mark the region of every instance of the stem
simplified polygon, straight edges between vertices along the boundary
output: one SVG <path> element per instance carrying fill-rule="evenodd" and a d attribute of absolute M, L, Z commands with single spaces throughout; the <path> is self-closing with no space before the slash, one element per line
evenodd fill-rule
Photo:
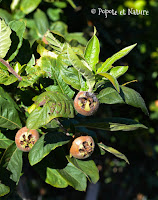
<path fill-rule="evenodd" d="M 64 134 L 68 135 L 66 136 L 71 136 L 68 132 L 60 122 L 57 118 L 54 118 L 55 121 L 56 119 L 56 121 L 62 130 Z"/>
<path fill-rule="evenodd" d="M 9 63 L 4 60 L 5 59 L 0 58 L 0 62 L 7 67 L 9 72 L 13 74 L 16 78 L 18 78 L 19 81 L 22 81 L 22 77 L 15 72 L 13 68 L 9 65 Z"/>

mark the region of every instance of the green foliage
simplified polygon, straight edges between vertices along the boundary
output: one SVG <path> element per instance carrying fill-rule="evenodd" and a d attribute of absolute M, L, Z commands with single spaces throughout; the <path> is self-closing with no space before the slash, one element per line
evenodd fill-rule
<path fill-rule="evenodd" d="M 11 31 L 10 27 L 6 25 L 5 21 L 2 19 L 0 19 L 0 58 L 4 58 L 9 49 L 11 44 L 11 40 L 10 37 Z"/>
<path fill-rule="evenodd" d="M 127 104 L 141 109 L 145 114 L 149 114 L 144 101 L 139 93 L 132 89 L 119 84 L 117 79 L 128 71 L 128 66 L 113 66 L 114 63 L 129 53 L 137 44 L 126 47 L 103 62 L 99 62 L 100 44 L 96 34 L 96 27 L 92 37 L 88 42 L 80 32 L 73 33 L 69 33 L 67 25 L 63 21 L 58 21 L 63 10 L 66 6 L 66 2 L 53 1 L 49 4 L 54 6 L 43 9 L 42 6 L 38 7 L 44 3 L 40 0 L 30 1 L 23 0 L 21 1 L 12 1 L 10 15 L 6 10 L 0 9 L 1 15 L 5 20 L 0 20 L 0 57 L 5 59 L 0 60 L 0 94 L 0 126 L 2 130 L 0 133 L 0 149 L 2 149 L 3 155 L 1 155 L 0 170 L 7 171 L 7 176 L 8 182 L 2 180 L 0 184 L 0 196 L 7 195 L 14 184 L 18 184 L 22 172 L 23 162 L 23 153 L 17 148 L 15 144 L 6 133 L 8 129 L 12 130 L 14 137 L 20 127 L 25 126 L 29 129 L 37 129 L 42 134 L 29 153 L 28 158 L 30 165 L 34 167 L 44 181 L 53 186 L 59 188 L 63 188 L 70 186 L 79 191 L 85 191 L 87 186 L 87 178 L 91 183 L 96 183 L 99 179 L 99 172 L 95 162 L 96 158 L 108 151 L 117 157 L 129 163 L 125 155 L 113 148 L 97 142 L 99 136 L 88 130 L 91 129 L 109 131 L 131 131 L 139 129 L 147 129 L 146 126 L 134 120 L 120 117 L 107 117 L 90 120 L 84 118 L 84 123 L 82 117 L 76 113 L 73 103 L 74 95 L 80 91 L 88 91 L 96 94 L 100 104 Z M 95 152 L 88 159 L 80 160 L 69 156 L 69 150 L 73 139 L 79 132 L 85 134 L 93 136 L 96 144 Z M 73 1 L 68 1 L 72 7 L 77 9 Z"/>

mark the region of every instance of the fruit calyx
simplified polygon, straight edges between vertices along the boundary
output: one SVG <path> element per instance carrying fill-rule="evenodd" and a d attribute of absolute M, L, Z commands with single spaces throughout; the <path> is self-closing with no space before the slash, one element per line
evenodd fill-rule
<path fill-rule="evenodd" d="M 89 157 L 90 157 L 94 150 L 95 146 L 95 144 L 93 138 L 90 136 L 81 136 L 76 138 L 75 138 L 72 143 L 70 150 L 70 155 L 76 158 L 81 159 L 85 159 Z"/>
<path fill-rule="evenodd" d="M 90 116 L 94 114 L 98 109 L 99 105 L 99 102 L 95 94 L 87 91 L 82 91 L 78 93 L 74 100 L 74 106 L 77 112 L 85 116 Z"/>

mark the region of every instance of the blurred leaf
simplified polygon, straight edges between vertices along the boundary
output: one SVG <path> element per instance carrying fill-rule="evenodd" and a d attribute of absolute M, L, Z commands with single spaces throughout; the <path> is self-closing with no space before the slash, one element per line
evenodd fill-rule
<path fill-rule="evenodd" d="M 81 127 L 83 126 L 85 127 L 98 129 L 110 131 L 131 131 L 136 130 L 140 128 L 148 129 L 147 128 L 147 127 L 140 123 L 130 119 L 122 118 L 106 118 L 104 119 L 99 119 L 94 121 L 88 120 L 86 122 L 82 122 L 78 124 L 74 125 L 77 127 Z"/>
<path fill-rule="evenodd" d="M 11 10 L 13 11 L 18 7 L 20 0 L 12 0 L 12 2 L 10 6 Z"/>
<path fill-rule="evenodd" d="M 137 44 L 135 44 L 130 46 L 129 46 L 123 49 L 115 54 L 111 57 L 106 60 L 98 70 L 97 73 L 103 72 L 107 72 L 112 66 L 111 65 L 115 62 L 129 53 Z"/>
<path fill-rule="evenodd" d="M 132 89 L 124 86 L 120 86 L 121 88 L 120 94 L 113 88 L 112 87 L 108 87 L 100 91 L 100 92 L 97 96 L 98 99 L 100 103 L 113 104 L 121 103 L 125 103 L 138 108 L 142 108 L 140 109 L 147 115 L 148 115 L 148 111 L 146 107 L 145 103 L 143 99 L 139 93 Z"/>
<path fill-rule="evenodd" d="M 74 33 L 68 33 L 65 35 L 64 35 L 66 39 L 66 40 L 70 42 L 72 40 L 76 40 L 81 44 L 85 46 L 87 43 L 87 42 L 86 38 L 85 38 L 83 33 L 81 32 L 76 32 Z"/>
<path fill-rule="evenodd" d="M 66 0 L 75 10 L 77 8 L 73 1 L 74 0 Z"/>
<path fill-rule="evenodd" d="M 41 0 L 32 0 L 34 1 L 30 0 L 22 0 L 20 4 L 20 9 L 26 14 L 28 14 L 35 10 L 38 6 L 40 4 Z"/>
<path fill-rule="evenodd" d="M 117 67 L 113 67 L 110 71 L 110 74 L 116 78 L 119 78 L 121 76 L 125 73 L 126 73 L 127 69 L 128 71 L 128 66 L 115 66 Z"/>
<path fill-rule="evenodd" d="M 107 151 L 115 155 L 115 156 L 124 160 L 129 164 L 129 162 L 125 155 L 121 153 L 115 149 L 111 147 L 109 147 L 101 143 L 98 143 L 99 146 L 106 151 Z"/>
<path fill-rule="evenodd" d="M 95 65 L 98 63 L 99 59 L 100 46 L 99 41 L 95 34 L 96 34 L 96 29 L 94 30 L 94 34 L 93 36 L 89 41 L 87 45 L 85 50 L 85 54 L 84 56 L 86 60 L 91 67 L 92 70 L 95 71 L 96 71 Z"/>
<path fill-rule="evenodd" d="M 68 27 L 66 23 L 65 25 L 65 23 L 61 21 L 58 21 L 53 23 L 52 24 L 50 28 L 51 31 L 55 31 L 55 32 L 60 34 L 64 36 L 65 36 L 65 34 L 69 33 L 67 31 Z"/>
<path fill-rule="evenodd" d="M 5 149 L 7 149 L 13 142 L 13 141 L 7 138 L 4 134 L 0 132 L 0 148 Z"/>
<path fill-rule="evenodd" d="M 39 96 L 37 98 L 35 103 L 37 106 L 37 107 L 29 116 L 27 120 L 26 126 L 30 129 L 36 129 L 48 123 L 53 119 L 57 117 L 73 118 L 74 116 L 73 100 L 69 98 L 69 97 L 58 92 L 52 92 L 48 91 L 43 93 Z"/>
<path fill-rule="evenodd" d="M 10 192 L 10 188 L 7 186 L 1 183 L 0 184 L 0 197 L 1 197 L 9 193 Z"/>
<path fill-rule="evenodd" d="M 5 22 L 8 24 L 12 19 L 13 21 L 13 16 L 8 12 L 6 12 L 8 11 L 0 8 L 0 17 L 5 20 Z"/>
<path fill-rule="evenodd" d="M 4 58 L 6 55 L 11 45 L 11 38 L 10 40 L 11 28 L 10 30 L 9 26 L 7 26 L 4 20 L 0 19 L 0 58 Z"/>
<path fill-rule="evenodd" d="M 19 21 L 13 20 L 15 21 L 11 21 L 9 24 L 10 28 L 14 31 L 15 31 L 17 36 L 18 36 L 19 40 L 18 46 L 16 48 L 15 52 L 10 56 L 8 60 L 9 62 L 13 60 L 18 53 L 20 48 L 21 48 L 23 40 L 23 36 L 25 31 L 25 25 L 24 21 Z"/>
<path fill-rule="evenodd" d="M 35 144 L 29 153 L 29 161 L 31 165 L 34 165 L 41 161 L 44 157 L 48 155 L 50 152 L 51 151 L 58 147 L 63 145 L 69 142 L 71 137 L 66 136 L 64 133 L 55 133 L 51 132 L 53 133 L 48 133 L 43 135 Z M 38 151 L 38 155 L 37 153 Z"/>
<path fill-rule="evenodd" d="M 49 17 L 52 21 L 55 21 L 60 20 L 60 13 L 62 13 L 62 10 L 59 8 L 52 9 L 54 8 L 48 8 L 47 11 L 47 13 Z"/>
<path fill-rule="evenodd" d="M 90 182 L 94 183 L 95 184 L 99 179 L 99 173 L 98 169 L 93 160 L 81 160 L 73 158 L 74 157 L 70 158 L 68 155 L 67 157 L 69 162 L 70 162 L 76 167 L 79 169 L 86 175 Z"/>
<path fill-rule="evenodd" d="M 99 73 L 99 75 L 103 76 L 109 80 L 111 82 L 118 92 L 120 92 L 120 87 L 118 82 L 116 78 L 110 74 L 109 73 L 101 72 L 103 73 Z"/>
<path fill-rule="evenodd" d="M 49 27 L 49 23 L 47 17 L 45 13 L 39 9 L 37 9 L 37 10 L 34 14 L 34 18 L 37 31 L 39 36 L 41 37 L 45 36 L 44 35 L 47 31 Z"/>
<path fill-rule="evenodd" d="M 17 148 L 15 143 L 12 144 L 8 147 L 3 155 L 3 157 L 2 157 L 0 165 L 5 168 L 7 168 L 7 170 L 11 172 L 10 178 L 15 182 L 18 183 L 19 180 L 21 175 L 22 167 L 22 154 L 23 152 Z"/>
<path fill-rule="evenodd" d="M 73 66 L 80 74 L 84 76 L 87 81 L 87 83 L 88 87 L 92 89 L 95 83 L 95 77 L 92 71 L 89 70 L 81 61 L 73 51 L 71 47 L 69 46 L 67 46 L 67 51 L 69 60 Z"/>

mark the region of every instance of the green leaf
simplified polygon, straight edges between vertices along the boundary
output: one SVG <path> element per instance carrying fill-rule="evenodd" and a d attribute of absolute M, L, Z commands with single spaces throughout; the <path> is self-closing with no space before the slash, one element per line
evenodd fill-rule
<path fill-rule="evenodd" d="M 5 20 L 5 21 L 8 25 L 9 21 L 11 21 L 13 18 L 13 16 L 6 10 L 0 8 L 0 17 Z"/>
<path fill-rule="evenodd" d="M 41 68 L 45 71 L 47 76 L 54 80 L 54 85 L 50 86 L 47 88 L 45 89 L 48 91 L 52 91 L 61 93 L 67 95 L 71 98 L 73 97 L 75 92 L 71 89 L 70 88 L 63 80 L 60 74 L 60 70 L 56 62 L 56 58 L 54 58 L 49 56 L 45 56 L 41 58 L 40 64 Z"/>
<path fill-rule="evenodd" d="M 17 128 L 21 128 L 22 126 L 20 121 L 19 116 L 14 103 L 11 102 L 7 97 L 6 95 L 6 98 L 1 96 L 0 94 L 0 127 L 5 128 L 11 129 L 12 130 Z M 1 91 L 3 91 L 2 89 Z"/>
<path fill-rule="evenodd" d="M 64 35 L 67 41 L 69 42 L 73 40 L 76 40 L 81 44 L 85 46 L 86 46 L 87 42 L 86 38 L 84 36 L 83 32 L 77 32 L 73 33 L 67 33 Z"/>
<path fill-rule="evenodd" d="M 86 175 L 90 182 L 91 182 L 95 184 L 99 179 L 99 173 L 98 169 L 93 160 L 81 160 L 73 158 L 73 156 L 71 159 L 68 155 L 67 157 L 69 162 L 73 164 L 73 165 L 79 169 Z"/>
<path fill-rule="evenodd" d="M 22 0 L 20 5 L 20 9 L 26 14 L 29 14 L 30 13 L 37 8 L 41 1 L 42 0 L 32 0 L 34 1 L 30 0 Z"/>
<path fill-rule="evenodd" d="M 9 193 L 10 192 L 10 188 L 7 186 L 1 183 L 0 184 L 0 197 L 1 197 Z"/>
<path fill-rule="evenodd" d="M 22 167 L 22 153 L 24 153 L 17 148 L 15 143 L 14 143 L 12 144 L 8 147 L 3 155 L 2 160 L 1 158 L 1 163 L 0 163 L 3 167 L 7 168 L 7 170 L 11 172 L 10 178 L 15 182 L 18 183 L 19 180 L 21 175 Z"/>
<path fill-rule="evenodd" d="M 45 35 L 45 37 L 47 41 L 51 46 L 53 48 L 58 51 L 62 52 L 64 47 L 64 43 L 63 43 L 65 40 L 62 35 L 58 34 L 60 33 L 55 33 L 54 31 L 50 32 L 51 31 L 47 31 Z"/>
<path fill-rule="evenodd" d="M 35 144 L 29 153 L 29 161 L 31 165 L 34 165 L 41 161 L 42 159 L 50 153 L 50 151 L 54 150 L 54 149 L 67 143 L 70 141 L 70 137 L 67 136 L 63 133 L 55 133 L 51 132 L 53 133 L 48 133 L 42 136 Z M 37 153 L 38 151 L 38 155 Z"/>
<path fill-rule="evenodd" d="M 58 56 L 57 61 L 57 66 L 60 70 L 60 74 L 65 83 L 69 84 L 70 85 L 74 88 L 78 90 L 79 90 L 85 86 L 85 82 L 82 77 L 82 76 L 75 68 L 71 67 L 69 67 L 69 64 L 67 64 L 63 55 L 62 54 Z"/>
<path fill-rule="evenodd" d="M 46 174 L 47 178 L 46 178 L 45 182 L 55 187 L 60 188 L 66 188 L 68 185 L 67 181 L 62 177 L 60 173 L 57 169 L 53 169 L 48 167 L 47 170 Z"/>
<path fill-rule="evenodd" d="M 23 41 L 23 37 L 25 30 L 26 26 L 25 28 L 25 24 L 24 21 L 19 21 L 13 20 L 15 21 L 11 21 L 9 24 L 10 28 L 14 31 L 15 31 L 18 38 L 19 38 L 19 42 L 16 48 L 16 49 L 9 58 L 8 60 L 9 62 L 13 60 L 18 53 L 20 48 L 21 48 Z"/>
<path fill-rule="evenodd" d="M 10 30 L 9 26 L 7 26 L 4 20 L 0 19 L 0 58 L 4 58 L 6 55 L 11 45 L 11 38 L 10 40 L 11 28 Z"/>
<path fill-rule="evenodd" d="M 4 134 L 0 132 L 0 148 L 5 149 L 7 149 L 13 142 L 13 141 L 7 138 Z"/>
<path fill-rule="evenodd" d="M 8 71 L 6 70 L 8 69 L 3 69 L 1 68 L 2 64 L 0 62 L 0 84 L 7 85 L 9 85 L 17 81 L 18 79 L 13 75 L 12 74 L 10 75 Z"/>
<path fill-rule="evenodd" d="M 136 44 L 129 46 L 123 49 L 115 54 L 111 57 L 106 60 L 98 70 L 97 73 L 103 72 L 107 72 L 112 66 L 112 64 L 129 53 L 137 44 Z"/>
<path fill-rule="evenodd" d="M 103 76 L 109 80 L 111 82 L 118 92 L 120 92 L 120 87 L 118 82 L 116 78 L 110 74 L 108 73 L 102 72 L 104 73 L 99 73 L 99 75 Z"/>
<path fill-rule="evenodd" d="M 90 39 L 87 45 L 85 50 L 85 54 L 84 56 L 86 60 L 91 67 L 92 70 L 95 71 L 96 71 L 95 65 L 99 62 L 99 56 L 100 48 L 99 41 L 95 34 L 96 30 L 95 31 L 93 37 Z"/>
<path fill-rule="evenodd" d="M 128 66 L 115 66 L 117 67 L 113 67 L 110 71 L 110 74 L 116 78 L 119 78 L 121 76 L 125 73 L 126 73 L 127 69 L 128 71 Z"/>
<path fill-rule="evenodd" d="M 45 13 L 39 9 L 37 9 L 37 10 L 34 14 L 35 26 L 36 24 L 37 31 L 39 36 L 41 37 L 45 36 L 44 35 L 47 31 L 49 27 L 49 25 L 47 17 Z"/>
<path fill-rule="evenodd" d="M 37 98 L 35 103 L 37 106 L 37 107 L 29 116 L 27 120 L 26 126 L 30 129 L 36 129 L 48 123 L 53 119 L 57 117 L 73 118 L 74 116 L 73 100 L 71 99 L 67 96 L 57 92 L 52 92 L 48 91 L 43 93 L 38 97 Z"/>
<path fill-rule="evenodd" d="M 101 143 L 98 143 L 99 147 L 100 147 L 106 151 L 110 152 L 111 153 L 117 157 L 124 160 L 129 164 L 129 162 L 126 156 L 115 149 L 111 147 L 109 147 Z"/>
<path fill-rule="evenodd" d="M 85 175 L 82 171 L 75 167 L 72 163 L 68 163 L 66 167 L 63 169 L 58 169 L 58 170 L 60 174 L 67 182 L 67 183 L 75 189 L 81 191 L 85 191 L 87 186 L 87 180 Z"/>
<path fill-rule="evenodd" d="M 124 86 L 121 86 L 120 89 L 121 89 L 120 94 L 113 88 L 112 87 L 108 87 L 100 91 L 100 92 L 97 96 L 98 99 L 100 103 L 113 104 L 121 103 L 125 103 L 138 108 L 142 108 L 140 109 L 147 115 L 148 115 L 148 111 L 146 107 L 145 103 L 143 99 L 139 93 L 132 89 Z"/>
<path fill-rule="evenodd" d="M 94 121 L 90 121 L 90 120 L 85 122 L 81 122 L 81 123 L 74 125 L 77 127 L 83 127 L 99 129 L 109 131 L 131 131 L 136 130 L 140 128 L 148 129 L 147 128 L 147 127 L 140 123 L 136 121 L 130 119 L 122 118 L 107 118 L 105 119 L 99 119 Z"/>
<path fill-rule="evenodd" d="M 67 52 L 69 60 L 74 67 L 80 74 L 84 76 L 87 81 L 87 86 L 88 84 L 89 89 L 92 89 L 95 83 L 95 77 L 92 71 L 89 70 L 81 61 L 73 51 L 71 47 L 68 44 L 67 47 Z"/>
<path fill-rule="evenodd" d="M 47 13 L 49 17 L 52 21 L 55 21 L 60 20 L 60 13 L 62 13 L 62 9 L 58 8 L 48 8 L 47 11 Z"/>

